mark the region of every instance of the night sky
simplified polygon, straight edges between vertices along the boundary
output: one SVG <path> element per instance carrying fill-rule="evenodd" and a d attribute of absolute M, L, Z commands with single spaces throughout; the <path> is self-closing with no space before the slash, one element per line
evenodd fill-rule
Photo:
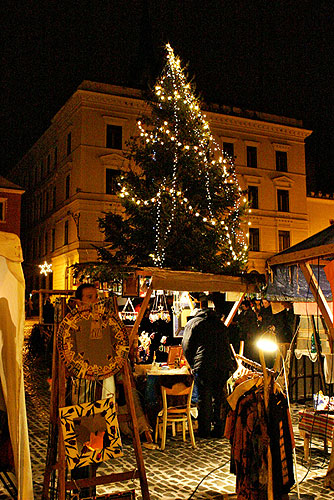
<path fill-rule="evenodd" d="M 4 48 L 1 61 L 1 174 L 5 175 L 50 124 L 51 119 L 84 79 L 147 89 L 149 83 L 153 83 L 162 67 L 165 43 L 170 42 L 175 52 L 188 67 L 189 75 L 194 77 L 197 89 L 204 101 L 229 105 L 303 119 L 305 127 L 315 131 L 307 141 L 307 165 L 309 189 L 334 192 L 333 89 L 333 25 L 334 1 L 283 0 L 215 1 L 162 0 L 38 1 L 21 0 L 17 2 L 7 1 L 4 11 L 1 35 Z"/>

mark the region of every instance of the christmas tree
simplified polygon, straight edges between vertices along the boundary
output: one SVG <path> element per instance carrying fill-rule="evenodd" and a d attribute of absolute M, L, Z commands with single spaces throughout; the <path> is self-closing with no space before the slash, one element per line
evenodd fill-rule
<path fill-rule="evenodd" d="M 129 146 L 130 169 L 119 178 L 119 194 L 124 211 L 122 214 L 108 213 L 98 222 L 110 246 L 99 249 L 100 259 L 113 265 L 127 265 L 164 267 L 176 270 L 190 270 L 215 273 L 238 274 L 245 270 L 247 259 L 247 244 L 239 225 L 247 205 L 238 183 L 232 159 L 223 154 L 213 138 L 205 115 L 201 112 L 199 99 L 195 96 L 193 84 L 187 80 L 185 72 L 171 47 L 166 45 L 166 64 L 155 86 L 153 94 L 148 102 L 151 112 L 137 121 L 139 135 L 131 138 Z"/>

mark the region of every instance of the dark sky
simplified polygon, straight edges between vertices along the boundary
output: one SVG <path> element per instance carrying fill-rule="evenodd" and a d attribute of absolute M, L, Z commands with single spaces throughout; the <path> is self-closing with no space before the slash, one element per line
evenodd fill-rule
<path fill-rule="evenodd" d="M 3 16 L 2 40 L 4 49 L 1 61 L 1 173 L 5 175 L 48 126 L 52 117 L 84 79 L 147 88 L 147 80 L 153 82 L 163 63 L 163 46 L 168 40 L 184 63 L 189 63 L 189 74 L 195 78 L 197 88 L 204 100 L 303 119 L 305 127 L 315 131 L 307 142 L 307 166 L 309 174 L 309 188 L 334 192 L 333 89 L 333 36 L 334 2 L 330 0 L 232 0 L 209 0 L 200 2 L 184 0 L 150 0 L 50 1 L 22 0 L 15 2 L 6 0 Z"/>

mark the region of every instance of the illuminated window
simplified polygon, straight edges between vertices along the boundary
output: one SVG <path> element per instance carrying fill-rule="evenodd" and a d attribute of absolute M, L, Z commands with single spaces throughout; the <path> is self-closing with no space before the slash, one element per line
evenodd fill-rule
<path fill-rule="evenodd" d="M 116 194 L 117 190 L 117 177 L 120 173 L 120 171 L 115 169 L 111 169 L 107 168 L 106 171 L 106 194 L 112 194 L 110 195 Z"/>
<path fill-rule="evenodd" d="M 279 250 L 280 252 L 290 247 L 290 231 L 281 230 L 280 229 L 278 233 L 279 243 Z"/>
<path fill-rule="evenodd" d="M 248 186 L 248 198 L 249 204 L 252 209 L 258 209 L 258 187 L 256 186 Z"/>
<path fill-rule="evenodd" d="M 259 231 L 259 229 L 257 228 L 250 228 L 249 231 L 249 250 L 252 251 L 256 252 L 260 251 Z"/>
<path fill-rule="evenodd" d="M 256 168 L 257 168 L 257 148 L 253 146 L 247 146 L 247 167 Z"/>
<path fill-rule="evenodd" d="M 278 211 L 285 212 L 289 212 L 289 191 L 280 189 L 279 189 L 277 191 L 277 203 Z"/>
<path fill-rule="evenodd" d="M 113 125 L 107 124 L 106 129 L 106 146 L 107 148 L 116 149 L 122 149 L 122 126 Z"/>
<path fill-rule="evenodd" d="M 287 152 L 285 151 L 276 151 L 276 170 L 279 171 L 283 172 L 287 172 Z"/>

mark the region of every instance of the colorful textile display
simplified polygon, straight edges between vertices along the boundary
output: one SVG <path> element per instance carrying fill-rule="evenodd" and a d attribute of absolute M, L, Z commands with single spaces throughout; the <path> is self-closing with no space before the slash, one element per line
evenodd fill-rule
<path fill-rule="evenodd" d="M 294 483 L 292 451 L 294 444 L 291 421 L 286 401 L 283 395 L 279 393 L 270 395 L 267 417 L 265 410 L 263 388 L 256 385 L 253 388 L 241 395 L 234 410 L 231 409 L 227 417 L 225 429 L 225 435 L 231 442 L 231 472 L 236 474 L 236 491 L 238 500 L 267 500 L 268 466 L 267 456 L 269 442 L 272 452 L 272 473 L 274 498 L 279 498 L 289 492 Z"/>

